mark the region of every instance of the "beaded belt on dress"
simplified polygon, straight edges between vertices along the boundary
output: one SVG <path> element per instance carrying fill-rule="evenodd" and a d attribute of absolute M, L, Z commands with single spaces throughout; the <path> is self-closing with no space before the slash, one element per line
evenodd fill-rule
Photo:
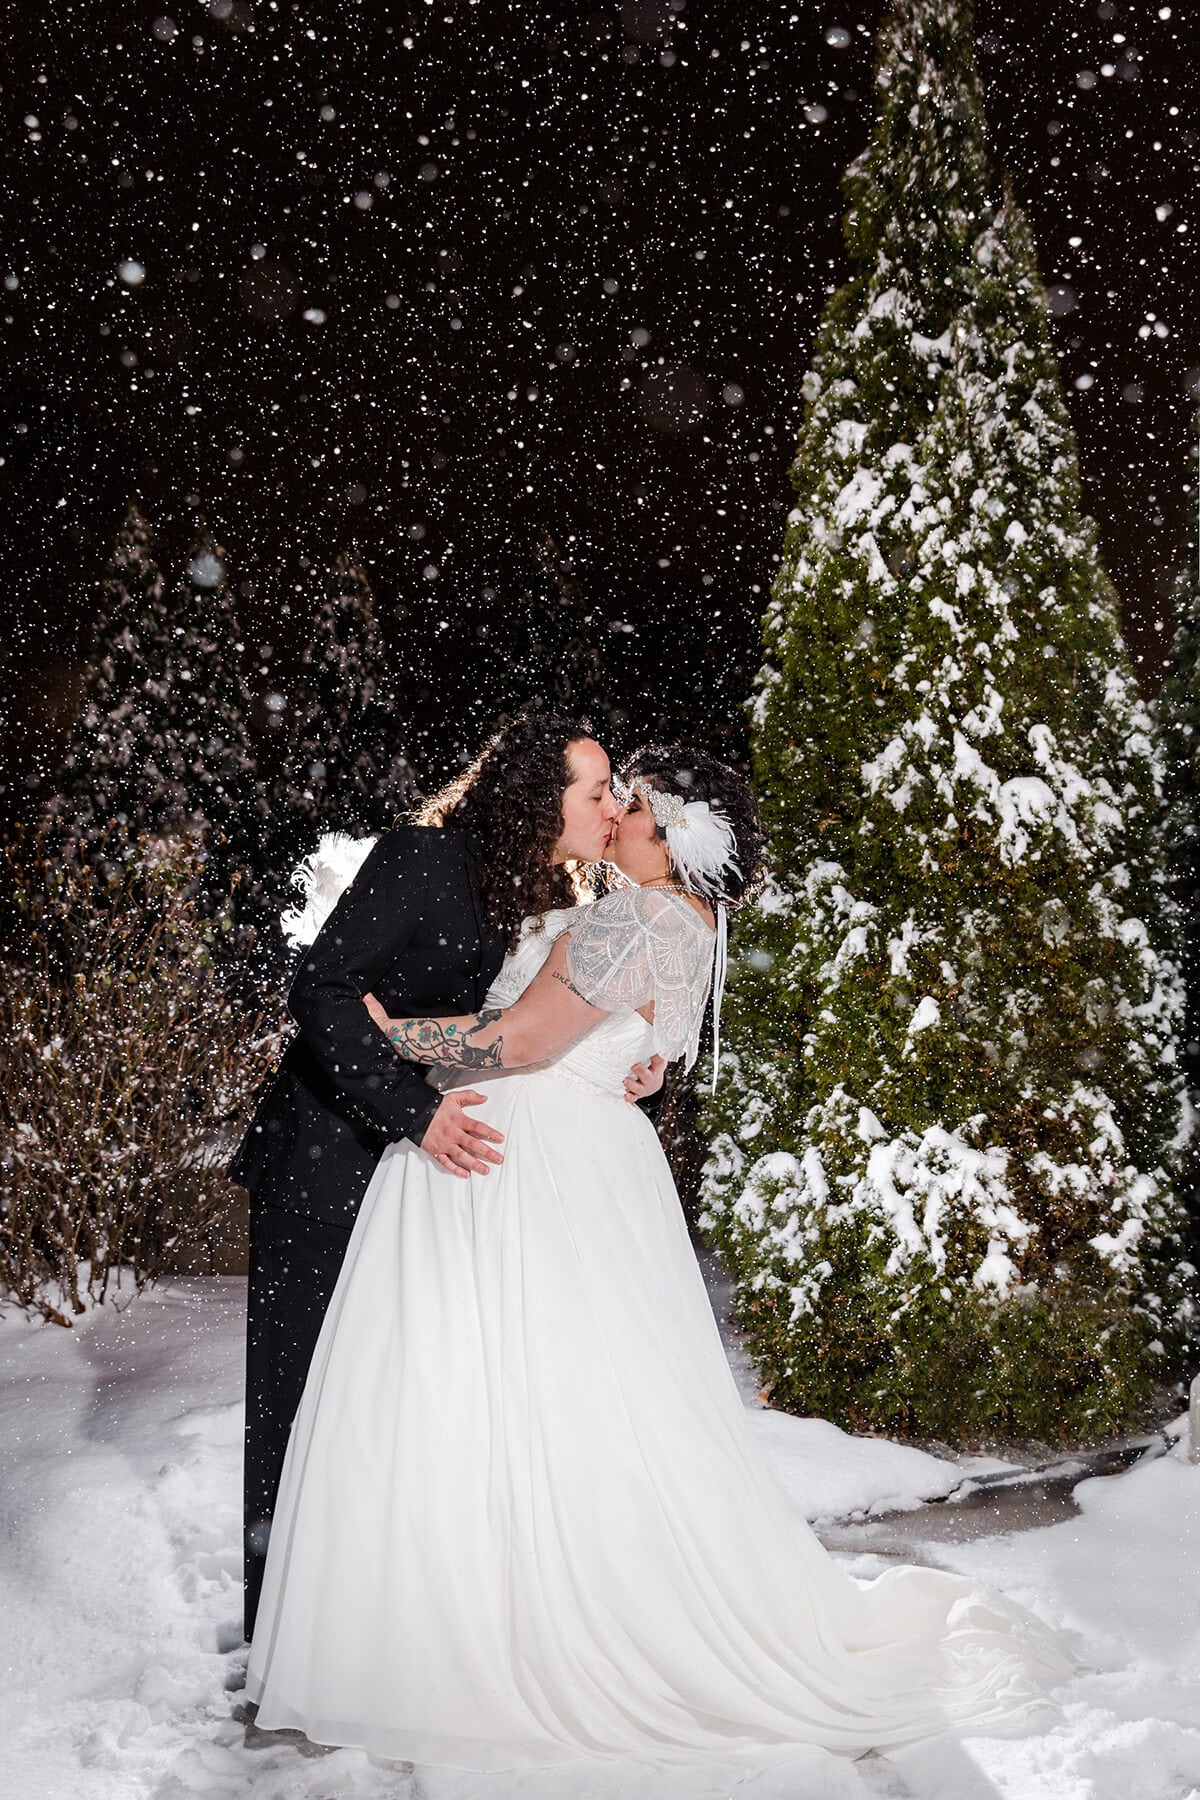
<path fill-rule="evenodd" d="M 560 1064 L 553 1064 L 530 1072 L 532 1076 L 550 1078 L 564 1081 L 594 1097 L 598 1097 L 625 1106 L 627 1102 L 623 1091 L 617 1092 L 612 1089 L 592 1080 L 566 1065 Z"/>

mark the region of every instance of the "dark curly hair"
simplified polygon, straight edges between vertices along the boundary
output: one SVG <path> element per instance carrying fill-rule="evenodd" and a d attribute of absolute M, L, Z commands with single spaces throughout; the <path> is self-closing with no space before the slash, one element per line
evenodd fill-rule
<path fill-rule="evenodd" d="M 575 777 L 567 756 L 570 745 L 594 736 L 589 721 L 533 711 L 519 715 L 490 738 L 471 765 L 413 813 L 414 822 L 424 825 L 449 825 L 475 832 L 483 853 L 481 892 L 487 924 L 510 952 L 516 945 L 524 917 L 577 903 L 578 888 L 569 869 L 550 860 L 563 830 L 562 794 Z"/>
<path fill-rule="evenodd" d="M 740 876 L 730 875 L 722 898 L 735 907 L 750 897 L 766 877 L 768 869 L 766 846 L 757 800 L 748 782 L 734 769 L 703 750 L 683 745 L 648 745 L 634 751 L 621 767 L 620 778 L 627 785 L 640 778 L 661 791 L 678 794 L 686 801 L 704 800 L 727 816 L 734 830 Z M 666 838 L 662 827 L 656 827 L 656 836 Z"/>

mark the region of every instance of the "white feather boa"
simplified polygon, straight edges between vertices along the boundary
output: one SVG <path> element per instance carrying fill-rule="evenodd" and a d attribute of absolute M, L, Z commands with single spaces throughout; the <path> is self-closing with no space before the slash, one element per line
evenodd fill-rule
<path fill-rule="evenodd" d="M 351 884 L 377 841 L 373 836 L 355 839 L 344 833 L 334 832 L 322 835 L 314 852 L 293 871 L 290 883 L 301 891 L 304 900 L 282 914 L 280 922 L 283 934 L 291 949 L 304 948 L 312 944 L 341 896 Z"/>

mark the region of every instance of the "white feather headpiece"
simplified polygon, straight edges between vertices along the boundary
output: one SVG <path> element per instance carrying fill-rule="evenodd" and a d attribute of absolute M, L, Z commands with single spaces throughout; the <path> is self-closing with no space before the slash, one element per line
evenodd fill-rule
<path fill-rule="evenodd" d="M 292 872 L 291 884 L 301 891 L 304 900 L 281 915 L 281 931 L 292 949 L 305 948 L 313 943 L 343 892 L 351 885 L 377 840 L 372 836 L 356 839 L 340 831 L 322 835 L 315 851 Z"/>
<path fill-rule="evenodd" d="M 706 800 L 684 802 L 681 819 L 664 827 L 670 861 L 682 884 L 690 892 L 714 901 L 725 898 L 728 874 L 740 876 L 735 833 L 732 824 L 723 812 L 713 809 Z"/>
<path fill-rule="evenodd" d="M 705 800 L 684 801 L 680 794 L 658 790 L 651 782 L 637 781 L 633 784 L 649 803 L 656 822 L 665 835 L 672 872 L 685 890 L 713 903 L 716 923 L 712 988 L 713 1051 L 712 1092 L 717 1090 L 720 1048 L 720 1016 L 728 968 L 726 874 L 741 875 L 734 829 L 726 814 Z"/>
<path fill-rule="evenodd" d="M 685 801 L 679 793 L 662 791 L 648 781 L 636 780 L 633 785 L 651 807 L 656 823 L 665 834 L 672 871 L 686 890 L 712 902 L 724 898 L 726 890 L 725 874 L 741 874 L 736 852 L 736 834 L 725 812 L 713 808 L 707 800 Z"/>

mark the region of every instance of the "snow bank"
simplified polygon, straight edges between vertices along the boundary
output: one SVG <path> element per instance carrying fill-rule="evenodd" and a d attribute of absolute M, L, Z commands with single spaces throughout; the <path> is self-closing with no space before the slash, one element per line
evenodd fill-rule
<path fill-rule="evenodd" d="M 1013 1466 L 988 1457 L 964 1457 L 949 1461 L 885 1439 L 850 1436 L 826 1420 L 796 1417 L 769 1409 L 752 1413 L 753 1424 L 789 1496 L 803 1516 L 814 1524 L 838 1519 L 918 1508 L 922 1502 L 944 1497 L 968 1477 L 1003 1471 Z"/>
<path fill-rule="evenodd" d="M 1073 1491 L 1082 1516 L 1020 1535 L 938 1546 L 939 1563 L 990 1582 L 1066 1629 L 1089 1668 L 1070 1684 L 1066 1723 L 1043 1737 L 1011 1743 L 977 1739 L 957 1748 L 931 1747 L 896 1758 L 914 1794 L 972 1800 L 976 1795 L 1024 1800 L 1195 1800 L 1200 1790 L 1200 1466 L 1187 1463 L 1181 1438 L 1171 1456 L 1139 1465 L 1121 1476 L 1083 1481 Z M 962 1780 L 961 1753 L 969 1757 L 974 1779 Z"/>
<path fill-rule="evenodd" d="M 0 1497 L 0 1722 L 6 1792 L 25 1800 L 542 1800 L 717 1800 L 703 1776 L 599 1764 L 493 1777 L 382 1764 L 350 1750 L 305 1754 L 285 1735 L 256 1734 L 234 1716 L 245 1653 L 240 1637 L 240 1460 L 243 1282 L 220 1278 L 183 1281 L 125 1306 L 98 1308 L 70 1332 L 9 1317 L 0 1321 L 0 1435 L 8 1471 Z M 1077 1489 L 1082 1516 L 1042 1530 L 969 1544 L 928 1543 L 928 1559 L 991 1581 L 1069 1631 L 1089 1670 L 1071 1683 L 1065 1723 L 1030 1741 L 975 1740 L 891 1758 L 849 1763 L 819 1753 L 736 1789 L 736 1800 L 865 1800 L 881 1795 L 950 1800 L 1194 1800 L 1200 1770 L 1200 1471 L 1176 1456 Z M 879 1439 L 853 1439 L 826 1422 L 755 1410 L 752 1419 L 798 1511 L 812 1519 L 914 1507 L 995 1462 L 941 1459 Z M 881 1566 L 879 1557 L 850 1557 L 848 1567 L 867 1576 Z"/>

